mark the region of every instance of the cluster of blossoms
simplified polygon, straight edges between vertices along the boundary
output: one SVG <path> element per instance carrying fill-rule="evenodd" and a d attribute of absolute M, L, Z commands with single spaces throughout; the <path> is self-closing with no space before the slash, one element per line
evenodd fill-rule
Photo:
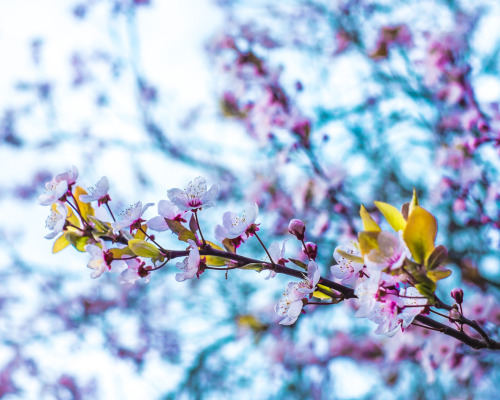
<path fill-rule="evenodd" d="M 159 200 L 158 215 L 148 220 L 143 219 L 144 214 L 154 204 L 137 202 L 116 219 L 110 207 L 109 185 L 106 177 L 102 177 L 90 194 L 75 184 L 78 172 L 74 166 L 71 172 L 58 175 L 46 185 L 46 192 L 39 197 L 40 204 L 52 207 L 46 226 L 52 231 L 45 237 L 56 238 L 52 251 L 57 252 L 70 245 L 91 255 L 87 266 L 92 270 L 91 278 L 97 278 L 107 272 L 119 272 L 121 284 L 133 284 L 140 279 L 149 282 L 152 272 L 161 268 L 174 258 L 185 257 L 175 265 L 180 270 L 174 277 L 179 283 L 199 276 L 207 269 L 227 271 L 233 269 L 269 270 L 268 279 L 280 272 L 303 280 L 289 283 L 275 309 L 282 325 L 294 324 L 307 304 L 329 305 L 351 298 L 357 298 L 359 307 L 355 316 L 367 318 L 379 325 L 376 332 L 391 336 L 411 325 L 418 315 L 420 323 L 432 306 L 448 309 L 449 320 L 463 332 L 463 324 L 467 322 L 462 311 L 463 292 L 457 289 L 451 293 L 456 303 L 453 307 L 444 305 L 435 295 L 436 283 L 452 272 L 442 267 L 447 257 L 446 247 L 434 245 L 437 231 L 436 219 L 420 205 L 415 192 L 410 203 L 404 205 L 401 212 L 391 205 L 380 202 L 374 202 L 396 233 L 383 231 L 362 205 L 360 213 L 364 229 L 358 236 L 358 241 L 335 249 L 334 257 L 338 264 L 330 268 L 333 277 L 338 283 L 321 277 L 320 267 L 316 262 L 319 246 L 306 240 L 304 223 L 296 218 L 290 221 L 288 231 L 303 245 L 299 258 L 307 258 L 307 264 L 297 259 L 285 258 L 285 242 L 274 242 L 267 248 L 258 235 L 258 207 L 255 203 L 241 213 L 227 212 L 222 215 L 222 225 L 215 226 L 214 235 L 223 247 L 205 239 L 200 226 L 198 214 L 205 208 L 213 207 L 218 191 L 216 184 L 208 190 L 205 178 L 197 177 L 183 189 L 175 188 L 167 191 L 168 200 Z M 237 249 L 254 235 L 269 258 L 264 261 L 237 254 Z M 189 244 L 185 250 L 169 250 L 161 246 L 150 230 L 158 232 L 171 231 L 180 241 Z M 112 221 L 105 221 L 96 217 L 92 202 L 107 206 Z M 296 270 L 284 266 L 290 261 L 304 271 Z M 428 327 L 435 325 L 434 320 L 424 320 Z M 353 289 L 343 285 L 355 285 Z M 309 301 L 314 296 L 318 301 Z"/>

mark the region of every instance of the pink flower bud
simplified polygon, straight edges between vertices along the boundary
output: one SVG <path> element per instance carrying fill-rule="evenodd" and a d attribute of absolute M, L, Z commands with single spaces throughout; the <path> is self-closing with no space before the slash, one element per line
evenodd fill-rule
<path fill-rule="evenodd" d="M 463 300 L 463 296 L 464 294 L 462 289 L 458 288 L 457 288 L 451 291 L 451 297 L 455 300 L 458 305 L 462 304 Z"/>
<path fill-rule="evenodd" d="M 312 260 L 314 260 L 316 259 L 318 246 L 312 242 L 307 242 L 305 245 L 304 253 Z"/>
<path fill-rule="evenodd" d="M 452 323 L 455 320 L 459 320 L 461 315 L 459 311 L 455 308 L 452 308 L 449 312 L 449 317 Z"/>
<path fill-rule="evenodd" d="M 292 219 L 289 224 L 289 232 L 293 235 L 299 240 L 304 240 L 305 225 L 304 224 L 301 220 L 297 219 Z"/>

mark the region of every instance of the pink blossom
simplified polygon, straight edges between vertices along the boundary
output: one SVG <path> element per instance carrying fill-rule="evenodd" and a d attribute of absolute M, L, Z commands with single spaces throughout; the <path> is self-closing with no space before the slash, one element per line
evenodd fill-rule
<path fill-rule="evenodd" d="M 98 201 L 98 205 L 104 204 L 111 200 L 108 194 L 109 188 L 109 183 L 107 177 L 103 176 L 96 185 L 95 189 L 91 190 L 91 195 L 80 195 L 79 200 L 85 203 L 89 203 L 93 201 Z"/>
<path fill-rule="evenodd" d="M 195 211 L 204 207 L 206 208 L 214 206 L 214 201 L 218 193 L 218 189 L 217 185 L 213 185 L 207 192 L 207 187 L 205 178 L 201 177 L 197 177 L 191 182 L 188 185 L 184 190 L 177 188 L 171 189 L 166 192 L 171 202 L 178 206 L 181 211 Z"/>
<path fill-rule="evenodd" d="M 247 230 L 254 224 L 258 214 L 258 208 L 257 203 L 242 212 L 241 216 L 233 212 L 227 212 L 223 214 L 223 225 L 217 225 L 215 229 L 215 236 L 221 243 L 224 238 L 235 239 L 243 235 L 247 237 L 252 233 Z"/>
<path fill-rule="evenodd" d="M 68 211 L 66 204 L 57 201 L 55 210 L 51 210 L 51 214 L 49 216 L 46 221 L 46 227 L 53 231 L 45 236 L 48 240 L 53 238 L 63 231 L 67 217 Z"/>
<path fill-rule="evenodd" d="M 351 243 L 351 246 L 339 246 L 334 250 L 333 255 L 337 264 L 330 267 L 331 272 L 334 277 L 341 280 L 341 284 L 352 284 L 359 277 L 359 273 L 362 269 L 364 265 L 362 256 L 356 243 Z M 340 254 L 338 251 L 339 250 L 346 254 L 352 256 L 349 258 Z M 362 262 L 353 261 L 358 259 Z"/>
<path fill-rule="evenodd" d="M 370 270 L 384 270 L 388 268 L 392 270 L 399 268 L 403 265 L 405 259 L 411 257 L 411 254 L 402 236 L 402 232 L 401 230 L 397 236 L 389 232 L 381 231 L 377 239 L 379 249 L 373 249 L 367 254 L 365 254 L 364 259 L 366 267 Z"/>
<path fill-rule="evenodd" d="M 107 271 L 114 272 L 119 272 L 126 267 L 125 261 L 119 260 L 113 260 L 113 256 L 106 247 L 104 241 L 99 241 L 100 246 L 90 244 L 85 246 L 85 251 L 91 255 L 91 258 L 87 265 L 89 269 L 90 268 L 94 270 L 91 274 L 91 278 L 94 279 L 100 277 L 103 273 Z"/>
<path fill-rule="evenodd" d="M 145 263 L 138 258 L 134 258 L 125 261 L 128 267 L 124 270 L 122 272 L 119 279 L 120 284 L 127 285 L 131 285 L 135 283 L 138 279 L 145 278 L 145 283 L 149 283 L 151 273 L 144 267 Z"/>
<path fill-rule="evenodd" d="M 320 278 L 320 272 L 317 265 L 314 261 L 310 261 L 308 265 L 308 273 L 305 279 L 299 282 L 290 282 L 287 286 L 287 288 L 283 294 L 283 297 L 275 307 L 275 311 L 280 317 L 284 317 L 279 323 L 283 325 L 292 325 L 297 319 L 301 312 L 304 303 L 302 299 L 306 298 L 308 295 L 313 293 Z"/>
<path fill-rule="evenodd" d="M 149 229 L 160 232 L 170 229 L 166 220 L 186 221 L 183 218 L 186 211 L 180 211 L 178 207 L 173 203 L 167 200 L 160 200 L 158 204 L 158 213 L 160 215 L 148 220 L 147 225 Z"/>
<path fill-rule="evenodd" d="M 154 205 L 154 203 L 147 203 L 143 208 L 142 203 L 143 202 L 139 202 L 129 208 L 122 214 L 123 218 L 122 220 L 112 223 L 112 227 L 115 234 L 119 234 L 119 231 L 127 227 L 130 227 L 130 233 L 134 228 L 137 229 L 140 224 L 145 221 L 141 217 L 143 214 L 149 207 Z"/>
<path fill-rule="evenodd" d="M 199 251 L 197 245 L 193 240 L 189 239 L 188 242 L 191 248 L 188 258 L 187 256 L 183 261 L 176 264 L 176 267 L 184 271 L 181 273 L 177 273 L 175 277 L 176 281 L 182 282 L 188 279 L 191 279 L 199 275 L 200 257 Z"/>
<path fill-rule="evenodd" d="M 77 167 L 73 166 L 71 171 L 56 175 L 51 181 L 45 184 L 45 192 L 39 196 L 38 200 L 39 204 L 46 206 L 54 203 L 66 194 L 71 185 L 75 183 L 78 176 L 78 172 Z"/>

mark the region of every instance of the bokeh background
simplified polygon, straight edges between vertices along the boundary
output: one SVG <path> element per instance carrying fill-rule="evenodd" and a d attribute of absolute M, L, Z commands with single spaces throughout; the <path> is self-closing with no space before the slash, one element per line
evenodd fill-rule
<path fill-rule="evenodd" d="M 439 295 L 450 302 L 449 291 L 455 287 L 464 288 L 466 316 L 479 320 L 493 337 L 498 339 L 500 270 L 500 160 L 500 29 L 500 4 L 494 0 L 464 1 L 275 1 L 47 0 L 3 0 L 0 5 L 0 219 L 0 398 L 5 399 L 370 399 L 498 399 L 498 356 L 490 351 L 474 351 L 436 333 L 412 329 L 391 339 L 374 335 L 372 323 L 354 318 L 354 302 L 311 310 L 291 327 L 280 326 L 273 309 L 289 279 L 236 270 L 227 275 L 206 272 L 200 279 L 177 284 L 174 263 L 154 274 L 150 283 L 124 287 L 112 273 L 91 281 L 87 255 L 70 248 L 54 255 L 45 224 L 49 210 L 36 204 L 45 182 L 74 165 L 80 170 L 79 185 L 92 188 L 102 175 L 109 177 L 112 210 L 118 213 L 137 201 L 157 203 L 171 187 L 182 187 L 201 174 L 221 189 L 216 207 L 203 211 L 201 225 L 209 237 L 225 210 L 237 211 L 254 202 L 260 206 L 260 234 L 267 244 L 289 238 L 286 227 L 293 217 L 306 222 L 308 239 L 318 244 L 321 273 L 328 278 L 334 247 L 353 238 L 361 227 L 357 212 L 361 203 L 374 212 L 373 199 L 400 206 L 416 187 L 422 204 L 439 219 L 438 243 L 448 246 L 452 276 L 440 283 Z M 240 251 L 248 256 L 264 258 L 263 250 L 250 239 Z M 183 248 L 167 232 L 157 237 L 173 248 Z M 286 256 L 300 259 L 299 248 L 289 239 Z M 147 218 L 157 215 L 152 207 Z"/>

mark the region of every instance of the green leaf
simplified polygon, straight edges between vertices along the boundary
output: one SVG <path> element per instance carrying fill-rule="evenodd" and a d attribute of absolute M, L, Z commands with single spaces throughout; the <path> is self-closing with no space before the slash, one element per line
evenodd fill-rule
<path fill-rule="evenodd" d="M 384 216 L 387 221 L 393 229 L 397 232 L 401 230 L 404 230 L 406 225 L 406 221 L 400 211 L 395 207 L 387 203 L 375 201 L 374 203 L 376 206 Z"/>
<path fill-rule="evenodd" d="M 364 264 L 364 260 L 362 257 L 356 256 L 352 254 L 345 252 L 339 249 L 336 249 L 337 253 L 341 255 L 342 257 L 354 262 L 362 264 Z"/>
<path fill-rule="evenodd" d="M 81 215 L 86 221 L 88 218 L 88 216 L 94 215 L 94 209 L 92 208 L 91 203 L 85 203 L 80 201 L 80 195 L 87 195 L 88 193 L 82 187 L 78 186 L 76 186 L 74 193 L 74 195 L 76 199 L 78 207 L 81 213 Z"/>
<path fill-rule="evenodd" d="M 112 248 L 109 250 L 115 259 L 121 259 L 123 255 L 124 256 L 135 256 L 135 253 L 127 246 L 128 247 L 120 248 Z"/>
<path fill-rule="evenodd" d="M 69 231 L 65 233 L 65 237 L 71 245 L 73 245 L 77 250 L 81 252 L 85 252 L 85 245 L 88 243 L 89 239 L 87 236 L 82 236 L 75 232 Z"/>
<path fill-rule="evenodd" d="M 417 195 L 415 188 L 413 188 L 413 193 L 411 201 L 409 205 L 409 211 L 408 216 L 412 213 L 415 208 L 415 207 L 419 206 L 419 203 Z"/>
<path fill-rule="evenodd" d="M 107 223 L 100 220 L 94 216 L 90 215 L 89 214 L 88 219 L 93 223 L 94 223 L 96 229 L 102 233 L 108 233 L 110 230 L 110 225 Z"/>
<path fill-rule="evenodd" d="M 290 261 L 301 268 L 305 270 L 307 270 L 307 264 L 299 260 L 291 258 L 289 258 Z"/>
<path fill-rule="evenodd" d="M 440 266 L 441 265 L 446 263 L 448 258 L 448 252 L 445 246 L 441 245 L 438 245 L 427 258 L 425 264 L 428 271 L 433 270 Z"/>
<path fill-rule="evenodd" d="M 419 292 L 421 294 L 424 296 L 429 300 L 428 304 L 430 305 L 434 304 L 435 300 L 434 299 L 434 294 L 436 287 L 435 283 L 431 280 L 430 283 L 426 282 L 427 283 L 420 283 L 415 285 L 415 287 Z"/>
<path fill-rule="evenodd" d="M 375 222 L 368 212 L 364 206 L 365 205 L 361 205 L 359 213 L 363 223 L 363 230 L 366 231 L 381 231 L 381 229 L 377 223 Z"/>
<path fill-rule="evenodd" d="M 235 247 L 233 243 L 230 239 L 225 238 L 222 242 L 223 245 L 226 250 L 227 251 L 231 253 L 235 253 Z"/>
<path fill-rule="evenodd" d="M 258 272 L 261 272 L 264 268 L 264 264 L 260 263 L 249 263 L 251 264 L 247 264 L 241 267 L 240 269 L 249 270 L 254 270 Z"/>
<path fill-rule="evenodd" d="M 409 216 L 407 224 L 403 234 L 403 237 L 412 255 L 416 262 L 422 264 L 432 252 L 434 249 L 434 244 L 437 232 L 437 222 L 433 215 L 426 210 L 419 206 L 415 206 L 413 210 Z"/>
<path fill-rule="evenodd" d="M 63 234 L 56 239 L 53 245 L 53 249 L 52 250 L 53 254 L 57 253 L 64 249 L 65 248 L 70 245 L 70 242 L 66 239 L 65 234 Z"/>
<path fill-rule="evenodd" d="M 196 241 L 196 237 L 194 233 L 188 229 L 183 226 L 179 221 L 174 220 L 166 219 L 167 224 L 172 231 L 178 235 L 179 240 L 186 242 L 190 239 Z"/>
<path fill-rule="evenodd" d="M 128 245 L 134 254 L 138 256 L 149 258 L 156 258 L 160 256 L 160 252 L 158 248 L 154 245 L 150 243 L 140 239 L 132 239 L 128 241 Z"/>
<path fill-rule="evenodd" d="M 373 249 L 379 249 L 378 242 L 378 236 L 380 232 L 368 231 L 363 231 L 358 233 L 358 240 L 361 252 L 363 256 L 369 253 Z"/>
<path fill-rule="evenodd" d="M 326 294 L 320 291 L 314 291 L 312 295 L 313 295 L 313 297 L 324 300 L 330 300 L 331 298 L 331 296 L 329 296 Z"/>
<path fill-rule="evenodd" d="M 427 276 L 434 282 L 438 282 L 438 281 L 446 278 L 451 275 L 452 271 L 448 269 L 444 268 L 439 268 L 441 269 L 437 269 L 430 271 L 427 272 Z"/>

